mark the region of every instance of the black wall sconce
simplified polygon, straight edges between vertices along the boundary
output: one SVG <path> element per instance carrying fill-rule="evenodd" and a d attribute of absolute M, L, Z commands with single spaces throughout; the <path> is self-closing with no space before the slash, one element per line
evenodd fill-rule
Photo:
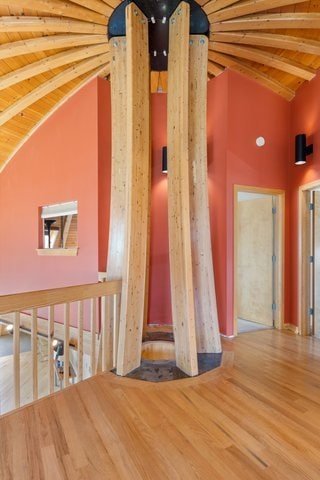
<path fill-rule="evenodd" d="M 313 153 L 313 144 L 311 144 L 307 146 L 306 141 L 306 134 L 297 134 L 295 138 L 295 164 L 297 165 L 301 165 L 306 163 L 306 156 L 307 156 Z"/>
<path fill-rule="evenodd" d="M 162 149 L 162 173 L 166 173 L 168 172 L 167 163 L 167 146 L 164 146 Z"/>

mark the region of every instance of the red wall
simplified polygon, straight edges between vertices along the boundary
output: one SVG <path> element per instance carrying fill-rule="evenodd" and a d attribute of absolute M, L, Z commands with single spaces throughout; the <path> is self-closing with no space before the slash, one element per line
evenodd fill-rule
<path fill-rule="evenodd" d="M 107 246 L 110 184 L 110 94 L 108 82 L 99 79 L 90 83 L 68 101 L 37 130 L 0 175 L 0 220 L 1 224 L 0 247 L 0 294 L 96 281 L 98 269 L 105 269 Z M 302 86 L 293 102 L 289 103 L 271 92 L 237 73 L 227 71 L 208 83 L 208 179 L 213 251 L 219 319 L 222 333 L 233 334 L 233 189 L 235 184 L 285 189 L 287 210 L 286 225 L 286 323 L 296 322 L 295 302 L 290 316 L 290 295 L 295 299 L 298 294 L 296 285 L 297 243 L 297 188 L 302 184 L 320 178 L 320 161 L 317 153 L 320 140 L 319 115 L 320 77 Z M 171 323 L 168 249 L 167 200 L 167 178 L 161 171 L 161 151 L 166 142 L 166 94 L 154 94 L 152 98 L 152 144 L 151 246 L 149 323 Z M 38 238 L 38 210 L 40 206 L 74 199 L 79 200 L 79 255 L 75 257 L 38 257 L 36 253 Z M 292 166 L 294 134 L 304 132 L 312 136 L 315 153 L 306 167 Z M 265 137 L 266 144 L 262 149 L 255 146 L 255 138 L 261 135 Z"/>
<path fill-rule="evenodd" d="M 291 280 L 290 287 L 292 300 L 290 317 L 291 323 L 298 324 L 298 300 L 300 293 L 298 289 L 298 191 L 300 186 L 320 179 L 320 73 L 313 80 L 302 85 L 299 89 L 292 103 L 291 129 L 290 142 L 290 159 L 287 166 L 289 180 L 289 194 L 288 199 L 290 206 L 290 226 L 291 252 L 290 250 Z M 296 166 L 294 163 L 294 145 L 295 135 L 306 132 L 308 144 L 313 142 L 314 150 L 313 156 L 307 157 L 307 164 Z"/>
<path fill-rule="evenodd" d="M 233 238 L 234 184 L 270 188 L 287 189 L 287 173 L 286 168 L 289 152 L 288 144 L 290 117 L 290 104 L 267 89 L 237 73 L 228 70 L 208 84 L 208 107 L 209 113 L 208 128 L 209 160 L 210 205 L 214 212 L 212 220 L 213 251 L 219 320 L 222 334 L 233 335 L 233 284 L 234 278 L 233 257 L 234 245 Z M 258 148 L 255 143 L 257 136 L 263 136 L 267 142 L 264 147 Z M 286 292 L 286 306 L 289 298 Z M 212 143 L 214 148 L 209 148 Z"/>
<path fill-rule="evenodd" d="M 1 227 L 0 244 L 0 294 L 11 293 L 79 284 L 97 281 L 98 261 L 98 187 L 97 183 L 98 169 L 98 132 L 97 111 L 98 107 L 97 80 L 93 80 L 65 103 L 37 130 L 18 152 L 0 175 L 0 223 Z M 39 206 L 67 201 L 78 200 L 78 234 L 79 254 L 74 257 L 56 257 L 38 256 L 36 250 L 38 246 Z"/>

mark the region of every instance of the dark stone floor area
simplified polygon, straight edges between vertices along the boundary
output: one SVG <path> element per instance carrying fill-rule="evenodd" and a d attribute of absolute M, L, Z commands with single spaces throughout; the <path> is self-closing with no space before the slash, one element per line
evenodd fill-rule
<path fill-rule="evenodd" d="M 149 360 L 143 360 L 138 368 L 129 373 L 126 377 L 136 379 L 147 381 L 156 382 L 170 381 L 189 377 L 176 366 L 176 362 L 172 360 L 155 361 Z M 199 375 L 220 366 L 222 357 L 222 353 L 215 354 L 215 353 L 202 353 L 198 355 L 198 363 Z"/>

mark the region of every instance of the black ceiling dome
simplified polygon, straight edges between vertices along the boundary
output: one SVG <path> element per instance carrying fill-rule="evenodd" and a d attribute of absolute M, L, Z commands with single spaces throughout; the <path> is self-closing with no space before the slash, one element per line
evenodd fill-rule
<path fill-rule="evenodd" d="M 158 71 L 162 71 L 167 70 L 168 61 L 167 57 L 168 49 L 168 39 L 169 31 L 168 20 L 179 4 L 181 0 L 134 0 L 124 0 L 114 11 L 110 18 L 108 26 L 108 35 L 109 39 L 115 36 L 126 36 L 125 15 L 125 9 L 128 4 L 135 3 L 148 19 L 149 23 L 149 46 L 151 70 Z M 193 0 L 183 0 L 190 4 L 190 34 L 209 34 L 209 23 L 206 15 L 199 5 Z"/>

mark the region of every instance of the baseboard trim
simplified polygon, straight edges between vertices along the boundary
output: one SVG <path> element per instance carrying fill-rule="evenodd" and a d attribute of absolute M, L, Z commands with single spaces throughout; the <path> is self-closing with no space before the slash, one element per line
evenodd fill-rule
<path fill-rule="evenodd" d="M 283 328 L 286 330 L 288 330 L 295 334 L 298 334 L 299 332 L 299 330 L 297 326 L 289 323 L 284 323 Z"/>
<path fill-rule="evenodd" d="M 233 335 L 227 335 L 220 333 L 220 336 L 224 338 L 231 339 L 235 338 L 237 336 Z"/>

